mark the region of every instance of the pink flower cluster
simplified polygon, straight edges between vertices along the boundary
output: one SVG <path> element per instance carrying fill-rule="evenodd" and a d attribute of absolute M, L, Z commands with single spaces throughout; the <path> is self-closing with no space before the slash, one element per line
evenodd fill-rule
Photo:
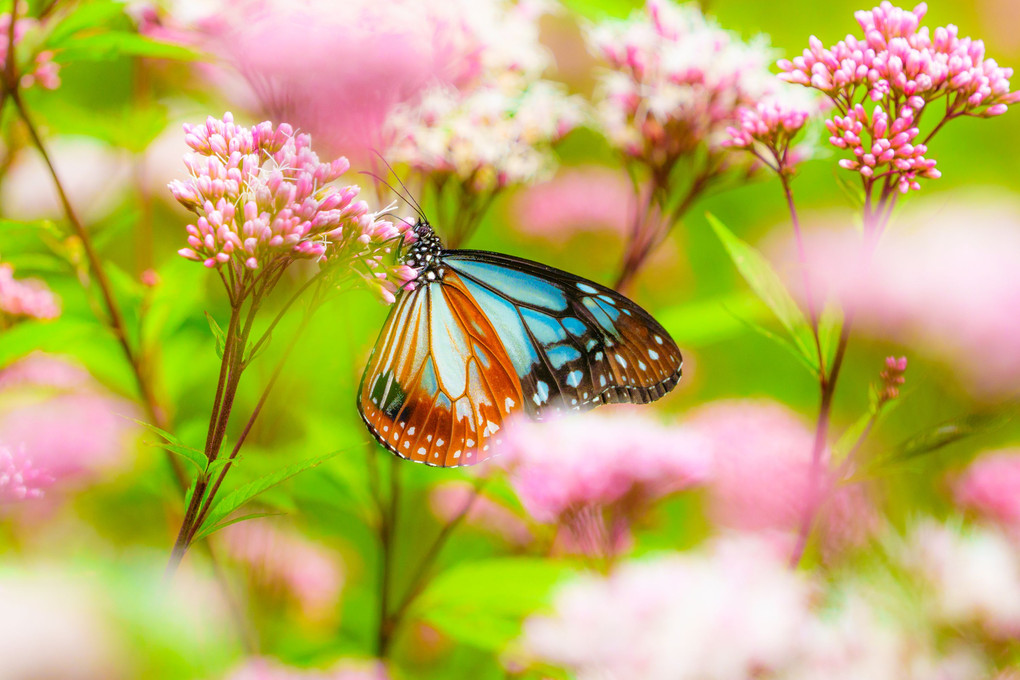
<path fill-rule="evenodd" d="M 15 320 L 27 318 L 44 319 L 52 319 L 58 317 L 61 311 L 59 299 L 41 280 L 15 280 L 13 274 L 15 269 L 9 264 L 0 264 L 0 315 L 7 320 Z"/>
<path fill-rule="evenodd" d="M 20 76 L 19 85 L 23 88 L 27 88 L 37 85 L 44 89 L 56 89 L 61 82 L 58 75 L 59 65 L 53 61 L 53 52 L 45 49 L 36 53 L 32 60 L 31 68 L 24 68 L 24 56 L 19 61 L 18 66 L 26 69 Z M 6 68 L 6 62 L 12 51 L 8 39 L 10 33 L 11 13 L 7 12 L 0 15 L 0 70 Z M 22 44 L 26 35 L 39 29 L 40 24 L 36 19 L 25 17 L 17 20 L 14 27 L 14 38 L 15 50 Z"/>
<path fill-rule="evenodd" d="M 875 527 L 875 513 L 861 486 L 838 486 L 829 476 L 817 490 L 811 482 L 813 433 L 801 418 L 781 404 L 764 401 L 718 401 L 696 409 L 685 419 L 685 425 L 708 441 L 714 464 L 713 473 L 708 485 L 709 515 L 719 528 L 763 535 L 784 553 L 792 548 L 807 509 L 821 503 L 818 522 L 823 551 L 827 557 L 864 542 Z"/>
<path fill-rule="evenodd" d="M 737 124 L 737 110 L 754 105 L 775 87 L 776 82 L 767 67 L 771 52 L 761 40 L 748 44 L 708 19 L 693 5 L 677 5 L 667 0 L 648 0 L 643 12 L 622 21 L 609 21 L 596 25 L 587 35 L 590 50 L 610 67 L 599 79 L 602 97 L 597 109 L 599 123 L 612 144 L 631 156 L 659 169 L 668 169 L 677 159 L 705 146 L 712 151 L 726 145 L 728 128 Z"/>
<path fill-rule="evenodd" d="M 905 373 L 908 363 L 906 357 L 895 357 L 891 356 L 886 358 L 885 363 L 885 368 L 880 374 L 882 385 L 878 396 L 878 400 L 880 404 L 896 399 L 899 395 L 899 390 L 905 382 Z"/>
<path fill-rule="evenodd" d="M 486 83 L 465 91 L 447 87 L 436 87 L 426 92 L 418 103 L 397 108 L 388 120 L 389 136 L 392 140 L 390 157 L 439 182 L 452 178 L 474 193 L 483 194 L 514 184 L 529 183 L 549 174 L 553 164 L 552 147 L 577 125 L 581 118 L 580 106 L 576 99 L 565 94 L 561 86 L 539 79 L 532 82 L 515 82 L 505 88 Z"/>
<path fill-rule="evenodd" d="M 811 587 L 763 545 L 747 540 L 718 544 L 704 554 L 680 554 L 621 565 L 608 576 L 580 576 L 555 592 L 551 615 L 532 617 L 525 622 L 522 647 L 529 658 L 564 668 L 581 678 L 726 680 L 755 677 L 779 677 L 770 673 L 783 667 L 796 652 L 809 614 Z"/>
<path fill-rule="evenodd" d="M 171 181 L 169 188 L 177 201 L 200 216 L 196 222 L 187 226 L 189 247 L 177 251 L 184 257 L 214 268 L 229 264 L 240 278 L 243 271 L 285 265 L 295 258 L 340 259 L 351 264 L 353 270 L 389 295 L 412 278 L 409 268 L 386 265 L 385 258 L 403 237 L 408 225 L 388 222 L 369 212 L 368 204 L 356 199 L 360 188 L 354 185 L 339 188 L 331 184 L 350 168 L 344 157 L 325 163 L 310 149 L 310 136 L 296 133 L 286 124 L 275 127 L 267 121 L 250 128 L 236 125 L 230 112 L 220 120 L 210 117 L 204 125 L 184 125 L 185 141 L 194 152 L 184 156 L 191 178 Z"/>
<path fill-rule="evenodd" d="M 295 533 L 279 530 L 266 521 L 246 521 L 228 526 L 223 532 L 227 552 L 233 559 L 246 565 L 253 581 L 264 588 L 283 592 L 297 604 L 303 615 L 311 619 L 326 619 L 337 607 L 344 580 L 342 568 L 337 556 Z"/>
<path fill-rule="evenodd" d="M 111 395 L 101 388 L 83 368 L 62 359 L 41 354 L 34 354 L 0 371 L 0 440 L 9 446 L 8 468 L 13 464 L 25 474 L 31 473 L 38 484 L 51 483 L 67 489 L 100 479 L 125 466 L 130 459 L 137 430 L 130 419 L 138 415 L 134 405 Z"/>
<path fill-rule="evenodd" d="M 1013 69 L 1001 67 L 992 59 L 986 58 L 983 41 L 959 37 L 957 26 L 938 27 L 933 31 L 919 25 L 928 8 L 923 2 L 909 12 L 886 1 L 871 10 L 854 14 L 864 34 L 862 38 L 850 35 L 829 49 L 814 35 L 802 56 L 779 62 L 782 79 L 821 91 L 831 98 L 839 113 L 829 122 L 832 143 L 839 148 L 852 150 L 856 158 L 840 163 L 843 167 L 858 171 L 869 181 L 887 163 L 886 172 L 896 175 L 899 188 L 904 192 L 918 187 L 915 177 L 937 178 L 934 162 L 923 158 L 927 141 L 915 144 L 918 121 L 928 105 L 944 96 L 947 100 L 943 122 L 963 115 L 988 117 L 1002 114 L 1020 95 L 1009 90 Z M 869 117 L 862 105 L 866 98 L 877 103 Z"/>
<path fill-rule="evenodd" d="M 711 466 L 706 442 L 696 435 L 681 428 L 667 427 L 637 413 L 619 412 L 614 414 L 592 413 L 541 423 L 519 420 L 507 427 L 502 464 L 508 471 L 510 482 L 528 513 L 539 522 L 558 523 L 568 530 L 569 547 L 590 554 L 616 554 L 629 539 L 629 523 L 658 498 L 703 482 L 709 475 Z"/>
<path fill-rule="evenodd" d="M 34 467 L 32 461 L 25 456 L 23 446 L 12 450 L 8 446 L 0 445 L 0 507 L 7 503 L 42 497 L 44 491 L 54 480 L 52 476 L 41 470 Z"/>
<path fill-rule="evenodd" d="M 814 99 L 798 95 L 800 91 L 784 86 L 760 100 L 752 106 L 744 106 L 737 109 L 737 125 L 726 127 L 729 138 L 723 142 L 723 146 L 751 151 L 764 163 L 774 171 L 788 174 L 805 155 L 802 151 L 791 152 L 793 141 L 807 123 L 819 110 L 819 104 Z"/>
<path fill-rule="evenodd" d="M 388 680 L 389 676 L 382 663 L 341 662 L 330 670 L 319 670 L 286 666 L 272 659 L 263 657 L 250 659 L 227 676 L 227 680 Z"/>
<path fill-rule="evenodd" d="M 921 131 L 913 125 L 917 114 L 907 106 L 890 125 L 890 116 L 878 106 L 874 107 L 870 119 L 862 104 L 857 104 L 843 116 L 836 115 L 825 123 L 831 135 L 828 141 L 838 148 L 851 150 L 855 158 L 839 160 L 839 166 L 845 169 L 858 171 L 865 179 L 872 180 L 895 176 L 900 193 L 921 189 L 917 178 L 938 179 L 942 174 L 935 168 L 936 162 L 924 157 L 928 147 L 922 143 L 913 143 Z"/>
<path fill-rule="evenodd" d="M 958 378 L 974 395 L 985 398 L 998 398 L 1017 394 L 1020 377 L 1020 316 L 1003 312 L 1020 306 L 1020 272 L 1016 255 L 1020 250 L 1020 205 L 1011 198 L 985 194 L 950 203 L 941 200 L 922 204 L 898 216 L 897 229 L 886 234 L 873 253 L 866 253 L 858 232 L 848 229 L 813 230 L 805 240 L 812 294 L 835 298 L 845 310 L 853 310 L 856 328 L 864 334 L 900 343 L 925 356 L 941 359 L 950 370 L 943 375 Z M 794 268 L 796 248 L 792 237 L 785 237 L 784 258 L 789 262 L 788 283 L 803 298 L 802 273 Z M 968 225 L 966 238 L 960 237 L 960 224 Z M 841 224 L 846 220 L 836 216 L 834 223 Z"/>
<path fill-rule="evenodd" d="M 962 508 L 976 513 L 979 517 L 999 524 L 1020 538 L 1020 449 L 1005 449 L 981 453 L 953 483 L 953 494 L 956 504 Z"/>

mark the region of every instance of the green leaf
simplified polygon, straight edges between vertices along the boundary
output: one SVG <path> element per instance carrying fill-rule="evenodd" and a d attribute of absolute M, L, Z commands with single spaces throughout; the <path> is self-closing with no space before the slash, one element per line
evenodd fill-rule
<path fill-rule="evenodd" d="M 499 650 L 519 635 L 521 621 L 528 615 L 545 607 L 555 586 L 574 572 L 568 565 L 539 559 L 525 558 L 498 558 L 465 563 L 444 571 L 433 580 L 414 604 L 412 612 L 460 642 L 485 649 Z"/>
<path fill-rule="evenodd" d="M 746 327 L 758 334 L 770 340 L 789 352 L 795 358 L 810 372 L 817 374 L 818 370 L 816 363 L 811 361 L 797 345 L 789 338 L 778 335 L 759 323 L 739 317 L 737 317 Z"/>
<path fill-rule="evenodd" d="M 59 22 L 50 32 L 46 40 L 46 46 L 54 50 L 62 47 L 79 32 L 87 30 L 92 31 L 110 26 L 118 19 L 126 21 L 123 3 L 104 1 L 84 3 L 77 3 L 75 10 Z"/>
<path fill-rule="evenodd" d="M 181 456 L 196 466 L 200 472 L 206 472 L 208 464 L 208 460 L 203 451 L 187 445 L 170 433 L 156 426 L 141 420 L 131 419 L 136 423 L 142 426 L 165 440 L 161 443 L 152 443 L 151 446 L 162 448 L 176 454 Z"/>
<path fill-rule="evenodd" d="M 340 449 L 326 454 L 301 461 L 253 481 L 231 492 L 216 502 L 199 531 L 205 535 L 213 532 L 209 527 L 214 527 L 236 510 L 267 490 L 302 472 L 315 467 L 346 450 Z"/>
<path fill-rule="evenodd" d="M 227 519 L 212 527 L 204 528 L 196 534 L 193 540 L 198 540 L 227 527 L 234 524 L 253 519 L 272 516 L 280 516 L 286 514 L 282 512 L 258 512 Z"/>
<path fill-rule="evenodd" d="M 63 42 L 56 55 L 56 60 L 60 62 L 109 60 L 124 56 L 133 56 L 188 61 L 198 60 L 201 56 L 198 52 L 175 43 L 162 42 L 131 32 L 110 31 L 82 36 L 77 34 Z"/>
<path fill-rule="evenodd" d="M 635 0 L 564 0 L 564 4 L 571 11 L 588 19 L 597 20 L 608 18 L 624 18 L 641 5 Z"/>
<path fill-rule="evenodd" d="M 215 339 L 216 354 L 218 358 L 223 359 L 225 348 L 225 333 L 213 316 L 207 311 L 204 312 L 210 327 Z"/>
<path fill-rule="evenodd" d="M 882 466 L 905 462 L 933 452 L 965 438 L 997 429 L 1007 424 L 1016 417 L 1017 405 L 1011 404 L 1003 408 L 976 412 L 943 422 L 933 428 L 921 432 L 902 442 L 892 454 L 880 460 L 877 464 Z"/>
<path fill-rule="evenodd" d="M 810 327 L 804 315 L 769 262 L 759 251 L 736 236 L 711 214 L 707 214 L 707 218 L 740 273 L 755 293 L 772 311 L 791 337 L 796 347 L 816 374 L 819 369 Z"/>

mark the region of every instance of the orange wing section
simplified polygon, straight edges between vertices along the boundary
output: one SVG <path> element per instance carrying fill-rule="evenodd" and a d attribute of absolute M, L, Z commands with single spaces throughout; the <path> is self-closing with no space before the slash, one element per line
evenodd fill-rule
<path fill-rule="evenodd" d="M 473 464 L 487 459 L 501 442 L 500 432 L 508 415 L 522 407 L 522 387 L 501 340 L 458 275 L 448 269 L 444 277 L 403 296 L 388 318 L 363 376 L 358 403 L 360 414 L 380 444 L 401 457 L 431 465 L 448 467 Z"/>

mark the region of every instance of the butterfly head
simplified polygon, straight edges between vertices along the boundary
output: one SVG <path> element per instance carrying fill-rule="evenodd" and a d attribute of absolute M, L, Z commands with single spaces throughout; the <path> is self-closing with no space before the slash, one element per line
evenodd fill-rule
<path fill-rule="evenodd" d="M 420 217 L 412 230 L 415 236 L 415 242 L 407 249 L 402 258 L 402 263 L 413 268 L 419 273 L 415 282 L 419 284 L 431 282 L 442 278 L 443 272 L 443 265 L 441 255 L 444 249 L 440 239 L 426 219 Z"/>

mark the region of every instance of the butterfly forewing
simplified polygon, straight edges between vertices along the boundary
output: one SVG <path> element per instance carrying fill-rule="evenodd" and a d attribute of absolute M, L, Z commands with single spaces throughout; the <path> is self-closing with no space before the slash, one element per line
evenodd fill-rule
<path fill-rule="evenodd" d="M 499 442 L 505 417 L 519 406 L 523 396 L 520 382 L 498 334 L 459 276 L 452 273 L 402 295 L 388 318 L 362 380 L 358 408 L 374 436 L 390 450 L 405 458 L 433 465 L 452 466 L 475 463 L 488 457 Z"/>
<path fill-rule="evenodd" d="M 444 264 L 456 271 L 501 338 L 522 385 L 525 409 L 532 418 L 541 418 L 552 410 L 585 410 L 602 403 L 646 403 L 659 398 L 672 389 L 680 379 L 682 359 L 678 347 L 662 327 L 649 314 L 627 298 L 604 286 L 553 268 L 514 257 L 479 251 L 453 251 L 444 253 Z"/>

